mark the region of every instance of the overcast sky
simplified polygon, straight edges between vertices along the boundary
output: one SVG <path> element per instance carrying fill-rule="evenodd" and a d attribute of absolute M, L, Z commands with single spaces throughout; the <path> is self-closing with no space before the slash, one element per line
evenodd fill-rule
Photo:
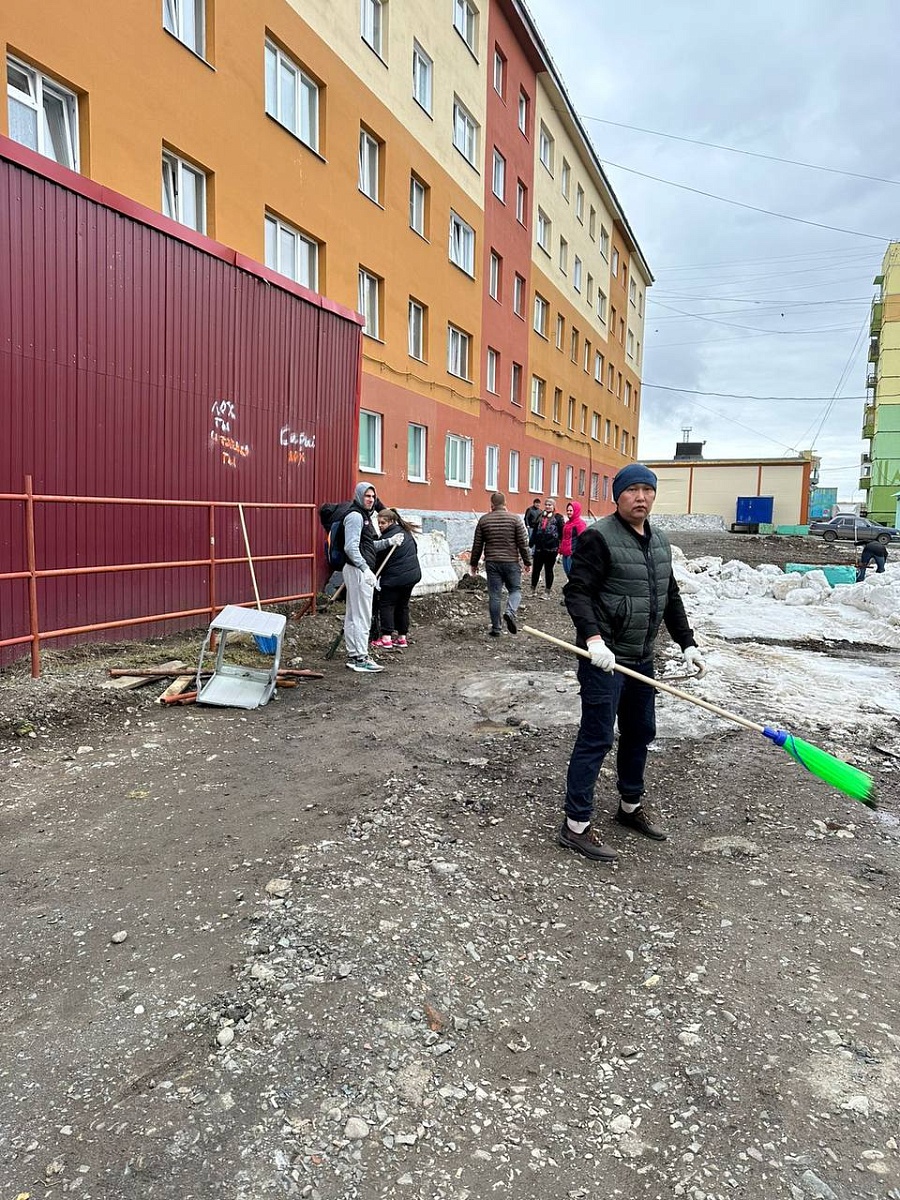
<path fill-rule="evenodd" d="M 889 239 L 900 239 L 900 186 L 718 150 L 603 123 L 593 118 L 854 173 L 900 180 L 900 105 L 896 104 L 896 0 L 760 0 L 744 7 L 725 0 L 641 0 L 629 5 L 591 0 L 526 0 L 655 275 L 646 321 L 640 453 L 643 458 L 672 457 L 683 427 L 705 444 L 704 457 L 778 457 L 811 448 L 822 457 L 821 485 L 838 487 L 839 498 L 862 498 L 858 483 L 872 285 Z M 635 171 L 808 221 L 877 236 L 862 237 L 757 213 L 640 176 Z M 708 394 L 716 391 L 771 399 L 734 399 Z"/>

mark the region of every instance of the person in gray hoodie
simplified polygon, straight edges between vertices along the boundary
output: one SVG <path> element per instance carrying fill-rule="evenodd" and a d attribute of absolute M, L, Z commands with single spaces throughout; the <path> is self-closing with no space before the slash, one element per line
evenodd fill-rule
<path fill-rule="evenodd" d="M 344 553 L 347 560 L 342 572 L 347 598 L 344 625 L 344 638 L 348 653 L 347 668 L 359 673 L 375 673 L 384 669 L 382 665 L 375 662 L 369 655 L 369 633 L 371 624 L 374 593 L 379 584 L 374 569 L 378 554 L 402 543 L 403 533 L 382 540 L 378 537 L 372 518 L 377 502 L 376 488 L 370 483 L 361 480 L 356 486 L 353 500 L 343 522 Z"/>

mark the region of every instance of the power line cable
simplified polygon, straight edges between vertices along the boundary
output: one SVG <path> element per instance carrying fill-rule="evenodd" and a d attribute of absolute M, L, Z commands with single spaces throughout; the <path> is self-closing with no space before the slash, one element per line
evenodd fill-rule
<path fill-rule="evenodd" d="M 732 328 L 770 334 L 779 336 L 813 334 L 845 330 L 848 326 L 837 326 L 808 330 L 767 330 L 757 327 L 722 321 L 716 318 L 693 313 L 689 313 L 658 301 L 659 306 L 693 320 L 703 321 Z"/>
<path fill-rule="evenodd" d="M 797 166 L 808 169 L 897 186 L 900 186 L 900 181 L 826 166 L 743 149 L 665 132 L 648 129 L 606 119 L 582 115 L 581 119 L 660 137 L 756 158 Z"/>
<path fill-rule="evenodd" d="M 712 396 L 722 398 L 761 401 L 779 401 L 783 402 L 804 401 L 831 401 L 834 396 L 763 396 L 744 394 L 726 393 L 694 389 L 689 389 L 646 382 L 641 385 L 644 390 L 648 388 L 692 395 Z M 859 401 L 866 397 L 845 396 L 840 399 Z"/>
<path fill-rule="evenodd" d="M 848 248 L 841 249 L 831 249 L 780 256 L 752 258 L 735 260 L 721 260 L 717 262 L 707 262 L 688 264 L 677 264 L 654 271 L 657 275 L 668 271 L 683 270 L 715 269 L 720 267 L 742 265 L 748 265 L 811 259 L 821 257 L 844 257 L 869 255 L 871 251 L 858 247 Z"/>
<path fill-rule="evenodd" d="M 766 209 L 669 180 L 616 163 L 608 159 L 601 159 L 605 167 L 613 167 L 643 178 L 660 183 L 748 210 L 805 225 L 878 241 L 886 244 L 892 241 L 891 237 L 853 230 Z"/>

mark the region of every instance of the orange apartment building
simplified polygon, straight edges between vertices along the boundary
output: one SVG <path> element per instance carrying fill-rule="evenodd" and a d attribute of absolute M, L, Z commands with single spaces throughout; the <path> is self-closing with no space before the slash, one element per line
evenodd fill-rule
<path fill-rule="evenodd" d="M 651 273 L 530 16 L 517 0 L 186 0 L 95 0 L 88 6 L 8 0 L 0 12 L 9 96 L 0 133 L 249 257 L 364 316 L 358 468 L 361 477 L 374 477 L 385 500 L 413 513 L 448 515 L 484 511 L 491 490 L 507 491 L 511 508 L 524 509 L 533 495 L 578 499 L 596 516 L 611 509 L 609 481 L 619 467 L 637 456 L 644 307 Z"/>

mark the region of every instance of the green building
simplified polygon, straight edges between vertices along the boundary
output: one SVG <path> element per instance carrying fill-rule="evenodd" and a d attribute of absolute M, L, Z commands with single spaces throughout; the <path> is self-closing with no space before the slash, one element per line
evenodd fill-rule
<path fill-rule="evenodd" d="M 898 492 L 900 488 L 900 241 L 889 244 L 880 272 L 873 281 L 880 290 L 873 302 L 870 330 L 871 337 L 868 358 L 867 395 L 862 434 L 871 443 L 869 452 L 863 455 L 859 486 L 868 492 L 866 510 L 869 518 L 893 526 L 898 516 Z"/>

